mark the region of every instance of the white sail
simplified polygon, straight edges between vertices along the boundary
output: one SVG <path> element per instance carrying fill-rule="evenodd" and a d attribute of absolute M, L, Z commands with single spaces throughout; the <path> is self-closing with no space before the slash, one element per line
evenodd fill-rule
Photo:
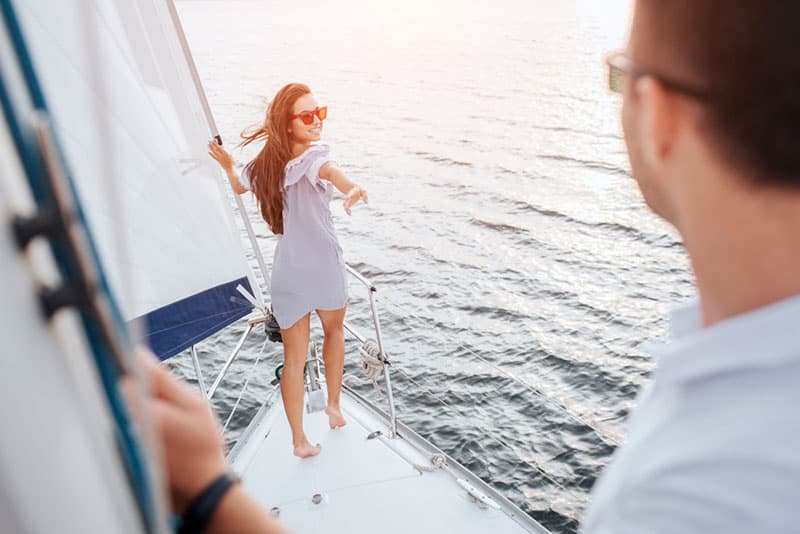
<path fill-rule="evenodd" d="M 57 283 L 59 278 L 53 257 L 43 242 L 31 243 L 24 251 L 14 241 L 10 226 L 13 217 L 29 217 L 36 211 L 20 145 L 33 145 L 33 108 L 6 29 L 4 17 L 0 17 L 0 207 L 0 336 L 3 343 L 0 360 L 0 425 L 5 435 L 0 442 L 0 533 L 90 532 L 140 533 L 144 526 L 126 470 L 120 460 L 120 451 L 113 420 L 76 312 L 64 310 L 47 322 L 39 303 L 39 286 L 43 283 Z"/>
<path fill-rule="evenodd" d="M 171 356 L 250 312 L 251 306 L 235 289 L 240 284 L 250 290 L 250 274 L 216 164 L 208 157 L 206 144 L 211 136 L 200 100 L 171 18 L 168 4 L 163 0 L 15 0 L 15 6 L 47 104 L 112 287 L 127 320 L 146 318 L 151 344 L 162 357 Z"/>
<path fill-rule="evenodd" d="M 0 424 L 5 430 L 5 437 L 0 445 L 0 474 L 4 488 L 0 504 L 0 531 L 33 533 L 56 532 L 141 532 L 142 524 L 124 471 L 118 461 L 117 446 L 91 363 L 85 352 L 69 353 L 59 343 L 69 336 L 81 350 L 78 331 L 68 328 L 53 330 L 43 319 L 36 298 L 36 288 L 28 263 L 11 242 L 11 234 L 4 228 L 0 235 L 0 277 L 3 287 L 0 302 L 0 339 L 4 340 L 0 363 Z M 0 158 L 3 183 L 0 187 L 0 218 L 6 222 L 11 213 L 7 185 L 16 177 L 7 173 L 17 157 L 9 153 L 4 124 L 0 130 Z M 54 443 L 58 444 L 57 455 L 51 450 Z"/>

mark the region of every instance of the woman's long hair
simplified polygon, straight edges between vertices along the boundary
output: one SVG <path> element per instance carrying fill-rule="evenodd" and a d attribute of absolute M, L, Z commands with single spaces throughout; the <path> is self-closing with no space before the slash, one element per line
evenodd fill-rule
<path fill-rule="evenodd" d="M 242 132 L 242 147 L 256 141 L 265 140 L 265 144 L 255 159 L 246 166 L 252 190 L 256 196 L 262 216 L 274 234 L 283 234 L 283 197 L 282 184 L 286 164 L 292 159 L 292 144 L 290 130 L 294 103 L 301 97 L 311 92 L 308 86 L 297 83 L 291 83 L 280 89 L 268 106 L 263 124 L 252 127 Z"/>

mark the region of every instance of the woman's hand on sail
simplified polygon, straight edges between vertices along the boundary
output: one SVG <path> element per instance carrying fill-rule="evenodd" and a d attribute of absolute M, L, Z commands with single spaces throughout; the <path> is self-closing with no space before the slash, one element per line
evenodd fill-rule
<path fill-rule="evenodd" d="M 351 207 L 355 204 L 360 200 L 367 204 L 368 198 L 367 191 L 363 188 L 355 184 L 347 193 L 344 202 L 344 209 L 347 214 L 351 216 Z"/>
<path fill-rule="evenodd" d="M 234 169 L 235 161 L 231 154 L 215 141 L 212 140 L 209 144 L 209 155 L 218 162 L 227 175 L 229 183 L 232 189 L 236 194 L 240 195 L 248 191 L 246 188 L 242 186 Z"/>
<path fill-rule="evenodd" d="M 215 141 L 211 141 L 208 146 L 209 148 L 209 155 L 216 160 L 225 172 L 229 174 L 233 172 L 234 168 L 234 159 L 231 154 Z"/>

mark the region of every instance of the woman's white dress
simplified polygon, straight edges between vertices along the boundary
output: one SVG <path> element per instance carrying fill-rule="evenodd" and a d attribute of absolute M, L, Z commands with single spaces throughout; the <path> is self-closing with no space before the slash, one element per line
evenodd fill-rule
<path fill-rule="evenodd" d="M 307 149 L 304 153 L 288 162 L 285 168 L 283 187 L 283 217 L 284 233 L 277 236 L 271 276 L 271 300 L 274 314 L 281 329 L 287 329 L 312 310 L 334 310 L 343 308 L 349 299 L 344 259 L 334 227 L 329 204 L 333 194 L 333 184 L 319 177 L 320 168 L 331 160 L 329 147 L 324 144 L 316 144 Z M 241 173 L 240 181 L 245 188 L 250 189 L 249 177 L 246 171 Z"/>

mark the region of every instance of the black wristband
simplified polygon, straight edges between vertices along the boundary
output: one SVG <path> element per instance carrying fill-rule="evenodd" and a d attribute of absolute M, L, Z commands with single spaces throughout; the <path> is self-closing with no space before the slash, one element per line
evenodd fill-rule
<path fill-rule="evenodd" d="M 196 497 L 193 500 L 186 509 L 183 515 L 181 524 L 178 534 L 201 534 L 206 529 L 215 510 L 223 497 L 227 492 L 239 479 L 228 473 L 224 473 L 213 481 Z"/>

